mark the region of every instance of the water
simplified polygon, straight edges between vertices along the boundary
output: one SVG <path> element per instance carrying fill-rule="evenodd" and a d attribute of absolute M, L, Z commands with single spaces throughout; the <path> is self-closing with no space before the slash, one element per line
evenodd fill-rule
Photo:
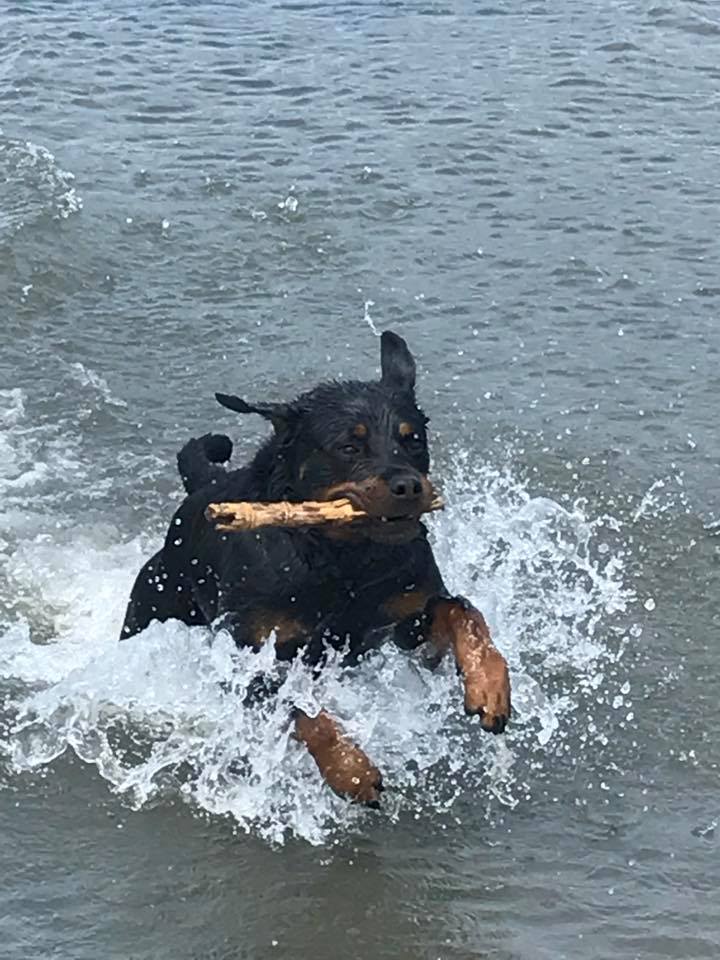
<path fill-rule="evenodd" d="M 720 619 L 716 410 L 718 379 L 717 91 L 720 20 L 712 4 L 563 3 L 132 4 L 32 2 L 8 6 L 0 23 L 0 574 L 0 900 L 5 956 L 73 958 L 324 957 L 533 958 L 716 958 L 720 944 L 717 840 L 720 707 L 714 636 Z M 156 625 L 120 648 L 116 639 L 129 587 L 180 495 L 173 455 L 188 436 L 215 428 L 232 433 L 240 462 L 262 437 L 262 425 L 232 418 L 211 400 L 215 389 L 280 400 L 329 376 L 371 376 L 379 367 L 377 331 L 389 328 L 406 335 L 419 360 L 421 400 L 432 417 L 434 469 L 450 508 L 431 523 L 436 553 L 449 584 L 480 604 L 512 668 L 516 716 L 506 738 L 487 738 L 462 715 L 459 687 L 450 669 L 429 675 L 410 657 L 386 650 L 347 678 L 335 664 L 314 687 L 293 667 L 277 702 L 243 712 L 237 700 L 263 662 L 179 624 Z M 389 787 L 381 813 L 351 809 L 321 787 L 312 762 L 287 735 L 288 704 L 329 705 L 383 770 Z"/>

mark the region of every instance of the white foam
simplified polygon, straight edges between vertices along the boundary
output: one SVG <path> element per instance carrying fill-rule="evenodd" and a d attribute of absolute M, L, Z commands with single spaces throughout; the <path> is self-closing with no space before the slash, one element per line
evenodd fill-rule
<path fill-rule="evenodd" d="M 449 662 L 431 674 L 416 659 L 389 646 L 349 673 L 335 660 L 314 683 L 300 663 L 289 667 L 278 697 L 251 709 L 241 707 L 242 694 L 257 672 L 280 673 L 270 643 L 260 655 L 235 650 L 227 638 L 176 623 L 154 624 L 141 635 L 119 645 L 117 638 L 131 581 L 153 545 L 137 539 L 124 543 L 121 533 L 109 526 L 26 537 L 0 561 L 13 600 L 8 622 L 0 628 L 0 677 L 20 679 L 22 692 L 13 694 L 14 729 L 2 747 L 15 771 L 39 768 L 69 748 L 96 767 L 109 784 L 137 807 L 179 794 L 203 812 L 231 817 L 238 827 L 280 844 L 290 834 L 323 844 L 377 816 L 396 818 L 404 812 L 430 818 L 446 815 L 458 798 L 477 798 L 490 819 L 521 801 L 532 789 L 532 777 L 567 734 L 566 717 L 572 713 L 577 734 L 579 700 L 611 686 L 604 665 L 617 653 L 607 644 L 610 631 L 627 598 L 620 551 L 599 549 L 608 521 L 533 495 L 507 471 L 473 466 L 469 457 L 457 456 L 457 472 L 444 484 L 449 508 L 432 521 L 436 555 L 450 587 L 470 597 L 485 611 L 497 642 L 511 663 L 515 716 L 505 739 L 483 735 L 477 721 L 463 717 L 460 685 Z M 355 809 L 332 794 L 322 783 L 311 758 L 290 736 L 289 712 L 291 705 L 329 709 L 382 769 L 387 786 L 381 814 Z M 12 392 L 6 420 L 12 446 L 22 419 L 22 395 Z M 584 743 L 596 736 L 588 721 L 580 733 Z"/>
<path fill-rule="evenodd" d="M 0 390 L 0 536 L 12 530 L 22 536 L 37 528 L 37 518 L 32 515 L 38 507 L 49 508 L 64 494 L 63 484 L 71 483 L 85 472 L 78 453 L 79 439 L 71 434 L 61 434 L 57 426 L 32 422 L 26 413 L 27 398 L 22 390 L 15 388 L 8 390 Z M 28 510 L 28 505 L 31 501 L 34 509 Z"/>
<path fill-rule="evenodd" d="M 41 215 L 49 213 L 54 219 L 66 219 L 82 209 L 83 202 L 74 185 L 75 176 L 60 166 L 55 157 L 48 149 L 31 141 L 26 141 L 5 137 L 0 132 L 0 179 L 5 183 L 7 200 L 0 215 L 0 229 L 7 228 L 15 232 Z"/>
<path fill-rule="evenodd" d="M 68 365 L 68 369 L 71 377 L 82 386 L 91 388 L 101 397 L 103 401 L 113 406 L 127 408 L 127 403 L 122 399 L 115 396 L 112 392 L 106 380 L 95 371 L 80 362 L 75 362 Z"/>
<path fill-rule="evenodd" d="M 72 214 L 82 209 L 83 203 L 82 199 L 77 193 L 73 184 L 74 174 L 60 167 L 54 155 L 46 148 L 31 141 L 25 141 L 25 147 L 27 154 L 27 161 L 22 165 L 34 167 L 39 173 L 41 181 L 52 192 L 56 218 L 66 219 Z"/>

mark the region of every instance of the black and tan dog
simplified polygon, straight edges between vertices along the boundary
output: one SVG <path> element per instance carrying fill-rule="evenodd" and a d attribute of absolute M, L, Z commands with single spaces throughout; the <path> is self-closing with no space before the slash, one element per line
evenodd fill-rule
<path fill-rule="evenodd" d="M 480 715 L 484 730 L 502 733 L 511 712 L 507 663 L 492 643 L 483 617 L 469 602 L 446 591 L 420 517 L 434 495 L 428 475 L 427 420 L 415 401 L 415 363 L 403 339 L 389 332 L 382 337 L 380 382 L 325 383 L 288 404 L 250 404 L 236 397 L 218 394 L 219 403 L 239 413 L 256 413 L 272 422 L 274 432 L 246 467 L 231 472 L 218 465 L 230 456 L 231 442 L 221 434 L 191 441 L 177 457 L 188 495 L 172 519 L 164 545 L 143 567 L 133 588 L 122 633 L 124 639 L 142 630 L 153 620 L 174 619 L 228 630 L 238 645 L 259 648 L 274 632 L 277 656 L 287 660 L 299 654 L 318 669 L 328 646 L 345 648 L 356 659 L 389 635 L 404 650 L 426 644 L 431 662 L 452 650 L 464 681 L 466 713 Z M 218 533 L 204 517 L 208 502 L 325 500 L 346 496 L 368 514 L 368 520 L 342 528 L 324 527 L 300 530 L 273 528 L 244 533 Z M 376 806 L 382 777 L 363 752 L 349 741 L 326 712 L 313 717 L 296 710 L 295 735 L 306 744 L 328 783 L 336 792 Z"/>

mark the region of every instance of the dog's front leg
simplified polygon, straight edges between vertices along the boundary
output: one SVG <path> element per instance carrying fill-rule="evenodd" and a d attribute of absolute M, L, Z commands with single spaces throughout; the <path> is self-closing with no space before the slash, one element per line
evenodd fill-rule
<path fill-rule="evenodd" d="M 451 649 L 459 671 L 463 677 L 465 710 L 470 715 L 480 715 L 484 729 L 497 734 L 504 730 L 511 713 L 509 676 L 506 661 L 492 643 L 487 625 L 481 613 L 466 598 L 444 595 L 429 586 L 422 590 L 406 591 L 387 600 L 383 605 L 384 615 L 395 621 L 394 641 L 400 648 L 411 650 L 425 643 L 424 663 L 433 669 Z"/>
<path fill-rule="evenodd" d="M 310 716 L 300 709 L 296 709 L 294 719 L 295 735 L 307 748 L 327 783 L 335 793 L 374 808 L 379 807 L 380 794 L 383 789 L 381 772 L 374 766 L 365 753 L 345 736 L 334 719 L 323 710 L 315 717 Z"/>
<path fill-rule="evenodd" d="M 469 715 L 480 715 L 483 729 L 496 734 L 503 732 L 511 714 L 511 698 L 509 674 L 506 660 L 493 644 L 484 617 L 469 601 L 461 597 L 446 598 L 438 597 L 429 600 L 425 613 L 426 627 L 431 652 L 438 660 L 449 648 L 453 653 L 459 671 L 463 678 L 465 712 Z"/>

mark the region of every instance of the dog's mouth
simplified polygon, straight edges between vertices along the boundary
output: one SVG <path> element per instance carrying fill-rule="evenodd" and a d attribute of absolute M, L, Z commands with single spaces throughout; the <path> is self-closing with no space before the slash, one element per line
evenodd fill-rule
<path fill-rule="evenodd" d="M 404 515 L 392 516 L 382 515 L 378 518 L 371 518 L 367 521 L 360 521 L 363 530 L 370 540 L 383 543 L 404 543 L 415 539 L 419 532 L 419 515 Z"/>
<path fill-rule="evenodd" d="M 326 491 L 325 499 L 334 499 L 347 498 L 367 516 L 354 521 L 350 527 L 358 534 L 374 541 L 385 543 L 399 543 L 408 542 L 415 538 L 420 531 L 419 518 L 431 508 L 436 493 L 430 481 L 422 477 L 422 493 L 413 503 L 399 511 L 397 502 L 392 496 L 386 483 L 382 479 L 372 478 L 366 481 L 340 484 Z"/>

